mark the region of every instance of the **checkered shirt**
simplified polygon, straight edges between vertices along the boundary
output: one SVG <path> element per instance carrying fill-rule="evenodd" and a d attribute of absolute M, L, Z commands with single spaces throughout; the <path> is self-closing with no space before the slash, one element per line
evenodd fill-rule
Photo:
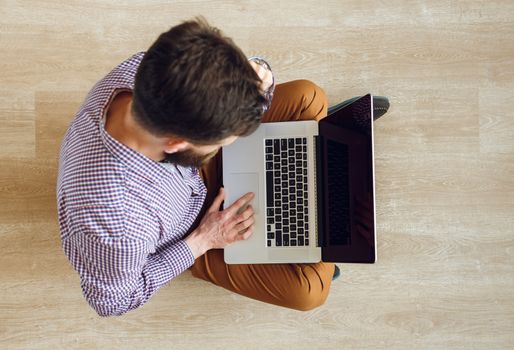
<path fill-rule="evenodd" d="M 117 92 L 124 90 L 133 90 L 136 71 L 144 55 L 142 51 L 122 63 L 96 84 L 89 93 L 66 133 L 61 146 L 57 190 L 58 213 L 62 244 L 65 253 L 80 277 L 83 295 L 100 316 L 120 315 L 141 306 L 161 287 L 194 264 L 194 257 L 190 249 L 183 239 L 200 212 L 206 196 L 206 189 L 197 169 L 156 162 L 120 143 L 106 132 L 103 122 L 107 107 Z M 275 84 L 266 93 L 269 108 Z"/>
<path fill-rule="evenodd" d="M 65 135 L 61 148 L 57 192 L 59 221 L 63 248 L 73 266 L 80 273 L 82 291 L 90 304 L 101 316 L 122 314 L 143 304 L 162 286 L 194 264 L 194 257 L 189 247 L 182 239 L 196 218 L 203 204 L 206 194 L 206 189 L 197 169 L 179 167 L 169 168 L 148 158 L 118 142 L 105 131 L 102 121 L 107 106 L 117 91 L 133 89 L 135 73 L 144 54 L 140 52 L 121 64 L 95 85 L 89 94 Z"/>

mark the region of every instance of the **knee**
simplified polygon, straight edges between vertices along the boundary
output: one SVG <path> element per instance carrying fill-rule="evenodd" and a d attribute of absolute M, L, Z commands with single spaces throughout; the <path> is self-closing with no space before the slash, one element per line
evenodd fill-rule
<path fill-rule="evenodd" d="M 328 293 L 324 294 L 316 294 L 307 292 L 299 295 L 294 299 L 289 307 L 296 310 L 301 311 L 310 311 L 324 304 L 327 298 Z"/>
<path fill-rule="evenodd" d="M 300 119 L 307 120 L 318 120 L 326 116 L 328 107 L 328 100 L 325 91 L 315 83 L 309 80 L 302 79 L 291 82 L 295 84 L 295 89 L 300 94 L 302 107 Z"/>
<path fill-rule="evenodd" d="M 316 308 L 324 304 L 328 296 L 334 270 L 333 264 L 323 263 L 323 266 L 320 266 L 316 269 L 308 267 L 303 269 L 301 273 L 300 284 L 295 288 L 294 293 L 289 299 L 288 307 L 300 311 L 308 311 Z"/>

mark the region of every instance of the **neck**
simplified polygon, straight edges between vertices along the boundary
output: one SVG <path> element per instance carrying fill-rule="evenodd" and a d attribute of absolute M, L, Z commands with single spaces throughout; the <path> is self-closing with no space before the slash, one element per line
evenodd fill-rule
<path fill-rule="evenodd" d="M 132 113 L 132 92 L 128 91 L 124 91 L 117 94 L 112 101 L 107 111 L 105 129 L 112 137 L 121 143 L 155 161 L 161 161 L 165 155 L 162 148 L 162 140 L 149 133 L 136 122 Z"/>

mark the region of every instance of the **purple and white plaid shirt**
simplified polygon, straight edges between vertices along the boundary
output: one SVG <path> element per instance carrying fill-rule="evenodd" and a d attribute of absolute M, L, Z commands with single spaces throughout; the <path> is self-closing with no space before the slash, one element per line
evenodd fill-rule
<path fill-rule="evenodd" d="M 194 262 L 193 253 L 182 239 L 196 218 L 203 204 L 206 194 L 206 189 L 197 169 L 178 167 L 171 168 L 152 160 L 118 142 L 105 131 L 102 121 L 107 106 L 117 92 L 133 89 L 135 73 L 144 54 L 140 52 L 118 66 L 92 89 L 65 135 L 61 148 L 57 193 L 59 220 L 64 251 L 80 275 L 83 293 L 92 307 L 101 315 L 120 315 L 145 303 L 159 288 L 190 267 Z"/>
<path fill-rule="evenodd" d="M 80 275 L 83 293 L 91 306 L 102 316 L 119 315 L 143 305 L 158 289 L 190 267 L 194 262 L 194 257 L 190 249 L 183 239 L 200 212 L 206 196 L 206 189 L 197 169 L 159 163 L 152 160 L 122 144 L 109 135 L 104 128 L 104 117 L 109 104 L 117 93 L 125 90 L 133 90 L 136 71 L 144 55 L 142 51 L 120 64 L 93 87 L 66 133 L 61 147 L 57 189 L 58 213 L 63 248 L 72 265 Z M 270 105 L 275 84 L 265 93 Z"/>

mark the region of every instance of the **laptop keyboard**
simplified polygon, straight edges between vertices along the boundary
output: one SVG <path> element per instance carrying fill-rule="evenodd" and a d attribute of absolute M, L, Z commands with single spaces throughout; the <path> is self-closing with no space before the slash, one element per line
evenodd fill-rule
<path fill-rule="evenodd" d="M 309 233 L 308 222 L 309 218 L 308 205 L 307 176 L 308 172 L 307 165 L 307 137 L 296 138 L 265 139 L 266 188 L 266 246 L 271 247 L 300 247 L 309 245 Z"/>

